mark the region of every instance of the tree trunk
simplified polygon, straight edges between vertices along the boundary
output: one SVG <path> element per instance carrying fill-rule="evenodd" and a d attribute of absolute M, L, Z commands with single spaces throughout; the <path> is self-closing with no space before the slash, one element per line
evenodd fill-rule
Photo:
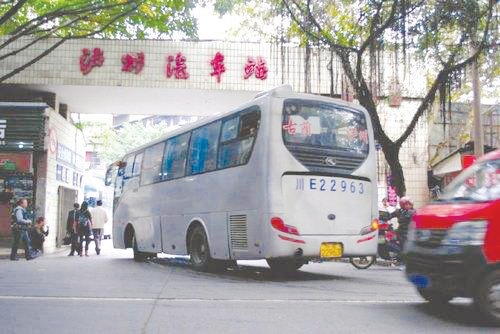
<path fill-rule="evenodd" d="M 390 168 L 392 184 L 396 189 L 398 196 L 401 197 L 406 194 L 405 180 L 402 166 L 401 165 L 399 159 L 400 146 L 393 143 L 386 143 L 383 146 L 383 152 L 386 160 Z"/>

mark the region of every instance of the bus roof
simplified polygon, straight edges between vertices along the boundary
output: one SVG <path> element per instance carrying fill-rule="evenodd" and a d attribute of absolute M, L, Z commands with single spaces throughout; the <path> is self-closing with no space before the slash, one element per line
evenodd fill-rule
<path fill-rule="evenodd" d="M 299 98 L 307 99 L 313 96 L 317 99 L 327 102 L 331 101 L 332 99 L 338 104 L 350 108 L 358 110 L 362 110 L 367 114 L 365 108 L 358 104 L 332 97 L 307 93 L 300 93 L 294 92 L 292 86 L 288 84 L 285 84 L 256 94 L 254 99 L 241 104 L 235 108 L 222 112 L 218 112 L 214 114 L 183 126 L 167 133 L 163 136 L 155 140 L 137 147 L 127 152 L 125 156 L 142 150 L 146 148 L 191 130 L 237 112 L 244 108 L 254 105 L 256 100 L 263 99 L 270 97 L 276 97 Z"/>

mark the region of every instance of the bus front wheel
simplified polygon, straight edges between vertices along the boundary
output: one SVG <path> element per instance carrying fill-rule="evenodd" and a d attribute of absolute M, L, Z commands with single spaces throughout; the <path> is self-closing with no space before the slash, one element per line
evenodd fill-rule
<path fill-rule="evenodd" d="M 206 271 L 209 269 L 210 259 L 210 252 L 207 237 L 203 227 L 197 225 L 191 232 L 189 236 L 189 244 L 190 262 L 194 269 L 200 271 Z"/>

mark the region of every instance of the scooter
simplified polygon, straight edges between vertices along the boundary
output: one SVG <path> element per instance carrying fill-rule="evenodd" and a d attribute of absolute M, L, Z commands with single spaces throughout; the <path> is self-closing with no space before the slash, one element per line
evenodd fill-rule
<path fill-rule="evenodd" d="M 377 257 L 389 261 L 391 266 L 396 266 L 400 264 L 401 260 L 401 249 L 399 240 L 397 239 L 397 235 L 393 228 L 393 225 L 381 219 L 379 222 L 377 256 L 373 256 L 353 257 L 349 259 L 350 263 L 355 267 L 359 269 L 366 269 L 376 262 Z"/>

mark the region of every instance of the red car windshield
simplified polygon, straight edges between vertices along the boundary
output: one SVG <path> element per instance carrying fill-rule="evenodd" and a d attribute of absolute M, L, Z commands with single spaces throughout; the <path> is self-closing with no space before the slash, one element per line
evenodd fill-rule
<path fill-rule="evenodd" d="M 461 173 L 448 185 L 440 198 L 442 200 L 451 200 L 462 199 L 478 201 L 488 201 L 500 199 L 500 159 L 495 160 L 489 160 L 477 163 L 468 168 Z"/>

